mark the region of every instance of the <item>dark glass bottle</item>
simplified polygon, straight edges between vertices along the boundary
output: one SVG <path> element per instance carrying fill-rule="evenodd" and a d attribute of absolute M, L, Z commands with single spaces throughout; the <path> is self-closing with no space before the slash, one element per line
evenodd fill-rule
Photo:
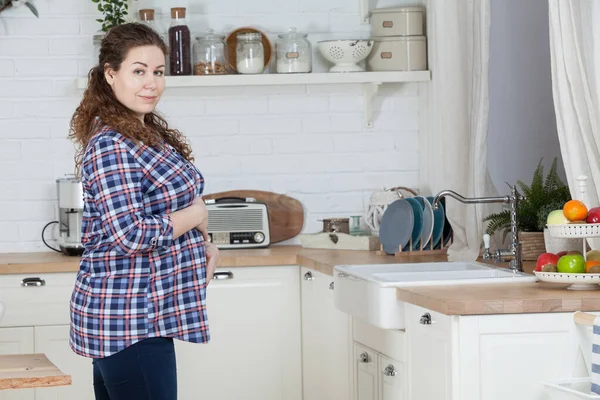
<path fill-rule="evenodd" d="M 180 75 L 192 75 L 191 50 L 191 38 L 190 31 L 185 20 L 186 8 L 171 8 L 171 24 L 169 30 L 169 50 L 170 74 L 175 76 Z"/>

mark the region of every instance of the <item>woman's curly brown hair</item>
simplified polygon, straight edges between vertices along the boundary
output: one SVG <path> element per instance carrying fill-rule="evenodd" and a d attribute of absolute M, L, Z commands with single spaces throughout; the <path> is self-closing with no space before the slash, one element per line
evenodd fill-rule
<path fill-rule="evenodd" d="M 79 174 L 83 157 L 88 143 L 96 131 L 95 126 L 95 118 L 99 117 L 103 123 L 108 125 L 124 136 L 138 142 L 142 142 L 147 145 L 160 148 L 165 142 L 171 145 L 188 161 L 193 161 L 192 150 L 182 133 L 174 129 L 170 129 L 166 120 L 154 111 L 145 115 L 143 124 L 132 111 L 118 101 L 104 76 L 105 68 L 111 68 L 118 72 L 130 49 L 142 46 L 158 46 L 166 56 L 167 51 L 164 43 L 158 34 L 146 25 L 137 23 L 128 23 L 111 28 L 102 41 L 99 58 L 99 63 L 89 71 L 87 88 L 80 103 L 71 119 L 69 136 L 78 146 L 75 157 L 76 171 Z"/>

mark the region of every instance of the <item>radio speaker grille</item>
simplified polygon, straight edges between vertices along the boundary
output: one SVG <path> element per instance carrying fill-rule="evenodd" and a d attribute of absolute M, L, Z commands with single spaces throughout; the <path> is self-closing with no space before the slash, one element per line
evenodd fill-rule
<path fill-rule="evenodd" d="M 263 230 L 263 210 L 257 209 L 247 210 L 249 209 L 216 209 L 209 212 L 209 224 L 208 228 L 210 232 L 243 231 L 258 231 Z"/>

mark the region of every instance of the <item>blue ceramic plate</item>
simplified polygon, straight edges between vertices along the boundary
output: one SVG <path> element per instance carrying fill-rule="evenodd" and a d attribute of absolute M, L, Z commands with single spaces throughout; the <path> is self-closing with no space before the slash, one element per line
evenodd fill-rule
<path fill-rule="evenodd" d="M 414 218 L 412 208 L 409 202 L 404 199 L 399 199 L 388 205 L 382 217 L 379 233 L 379 237 L 384 251 L 388 254 L 395 254 L 400 248 L 404 248 L 409 241 L 413 231 Z"/>
<path fill-rule="evenodd" d="M 420 243 L 425 250 L 430 242 L 432 237 L 434 226 L 434 214 L 432 206 L 426 198 L 422 196 L 416 196 L 413 198 L 418 201 L 423 209 L 423 227 L 420 239 Z"/>
<path fill-rule="evenodd" d="M 414 223 L 412 231 L 412 251 L 420 248 L 420 242 L 421 236 L 423 229 L 423 222 L 424 218 L 423 213 L 423 209 L 420 203 L 414 198 L 406 198 L 405 200 L 411 205 L 413 213 L 414 219 Z M 402 249 L 406 251 L 411 250 L 408 244 Z"/>
<path fill-rule="evenodd" d="M 445 219 L 445 212 L 443 206 L 440 201 L 438 210 L 433 209 L 434 221 L 433 231 L 432 238 L 432 244 L 434 248 L 439 248 L 438 246 L 440 243 L 444 229 Z M 432 196 L 428 196 L 427 199 L 431 205 L 433 205 L 434 197 Z"/>

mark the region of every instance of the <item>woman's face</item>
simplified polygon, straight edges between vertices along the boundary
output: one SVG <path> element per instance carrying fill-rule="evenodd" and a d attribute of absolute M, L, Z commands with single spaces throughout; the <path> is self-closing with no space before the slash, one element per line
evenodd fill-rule
<path fill-rule="evenodd" d="M 165 69 L 165 57 L 161 49 L 156 46 L 142 46 L 133 48 L 129 51 L 119 70 L 115 71 L 109 67 L 105 71 L 105 77 L 110 86 L 111 86 L 116 97 L 120 102 L 131 110 L 143 121 L 145 115 L 152 112 L 158 103 L 164 89 L 165 83 L 164 73 Z"/>

